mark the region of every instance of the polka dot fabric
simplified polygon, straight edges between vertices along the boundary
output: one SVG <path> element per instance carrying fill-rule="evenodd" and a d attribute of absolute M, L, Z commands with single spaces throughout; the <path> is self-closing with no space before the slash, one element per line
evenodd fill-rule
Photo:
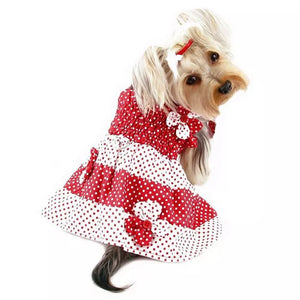
<path fill-rule="evenodd" d="M 146 116 L 144 116 L 138 107 L 135 97 L 133 88 L 129 88 L 120 94 L 118 108 L 114 119 L 109 130 L 109 133 L 115 135 L 122 135 L 137 143 L 150 145 L 159 152 L 171 159 L 176 159 L 178 155 L 187 147 L 197 147 L 197 138 L 193 135 L 203 127 L 202 122 L 193 116 L 195 115 L 183 107 L 178 105 L 177 112 L 180 116 L 181 121 L 171 126 L 171 124 L 167 124 L 169 119 L 164 111 L 157 106 L 154 112 L 152 111 L 148 112 Z M 181 135 L 186 135 L 186 131 L 188 128 L 188 135 L 184 138 L 180 138 Z M 172 114 L 169 108 L 165 107 L 167 111 Z"/>
<path fill-rule="evenodd" d="M 55 193 L 49 200 L 48 204 L 41 213 L 52 222 L 68 232 L 88 239 L 122 247 L 126 251 L 159 260 L 170 262 L 178 262 L 188 260 L 198 255 L 218 238 L 221 230 L 216 211 L 201 197 L 196 192 L 194 186 L 190 184 L 179 162 L 179 154 L 187 147 L 192 147 L 196 146 L 194 134 L 202 128 L 202 123 L 194 117 L 192 113 L 179 106 L 172 120 L 167 120 L 170 111 L 166 113 L 158 108 L 148 116 L 143 116 L 139 110 L 134 95 L 133 89 L 129 88 L 121 93 L 116 116 L 111 125 L 109 132 L 97 146 L 92 148 L 86 160 L 72 175 L 62 188 Z M 180 131 L 180 124 L 184 131 Z"/>

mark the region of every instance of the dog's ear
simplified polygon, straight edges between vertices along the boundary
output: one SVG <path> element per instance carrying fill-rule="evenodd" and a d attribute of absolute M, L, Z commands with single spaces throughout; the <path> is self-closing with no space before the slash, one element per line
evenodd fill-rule
<path fill-rule="evenodd" d="M 147 48 L 144 54 L 134 67 L 132 77 L 132 84 L 134 89 L 137 102 L 142 112 L 145 113 L 149 110 L 154 110 L 156 104 L 163 108 L 165 104 L 172 107 L 172 101 L 170 81 L 172 74 L 166 60 L 167 49 L 162 47 L 156 47 L 152 46 Z"/>

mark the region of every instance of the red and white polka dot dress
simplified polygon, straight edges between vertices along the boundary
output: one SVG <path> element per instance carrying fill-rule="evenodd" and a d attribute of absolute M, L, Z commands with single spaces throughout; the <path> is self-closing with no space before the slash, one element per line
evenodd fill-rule
<path fill-rule="evenodd" d="M 87 159 L 70 178 L 63 187 L 50 198 L 47 206 L 43 209 L 42 214 L 51 221 L 63 229 L 73 234 L 89 239 L 121 247 L 126 251 L 134 253 L 154 259 L 169 262 L 178 262 L 188 260 L 198 255 L 218 238 L 221 229 L 218 220 L 216 212 L 208 203 L 197 194 L 194 187 L 188 180 L 179 162 L 179 154 L 187 147 L 196 147 L 198 141 L 193 135 L 204 126 L 194 115 L 183 107 L 179 106 L 176 112 L 170 110 L 166 113 L 157 107 L 154 112 L 149 112 L 145 117 L 139 110 L 132 86 L 120 94 L 116 115 L 106 136 L 97 146 L 92 148 L 90 155 Z"/>

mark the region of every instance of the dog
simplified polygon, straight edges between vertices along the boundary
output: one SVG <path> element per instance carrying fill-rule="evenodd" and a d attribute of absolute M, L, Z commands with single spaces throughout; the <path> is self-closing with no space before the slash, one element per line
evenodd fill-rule
<path fill-rule="evenodd" d="M 227 102 L 236 91 L 247 88 L 248 80 L 245 74 L 231 62 L 230 46 L 227 39 L 226 25 L 210 11 L 197 9 L 179 14 L 177 19 L 179 24 L 168 47 L 149 47 L 133 69 L 132 83 L 140 109 L 146 114 L 148 110 L 153 110 L 156 105 L 173 107 L 178 104 L 188 108 L 200 116 L 201 122 L 208 123 L 219 115 L 219 106 Z M 209 126 L 201 130 L 196 135 L 198 140 L 197 148 L 187 148 L 181 153 L 180 162 L 188 179 L 192 184 L 197 185 L 203 184 L 209 175 L 208 158 L 210 146 L 210 130 Z M 113 246 L 108 246 L 101 262 L 96 266 L 93 272 L 93 278 L 96 284 L 103 288 L 121 292 L 125 288 L 116 288 L 109 283 L 109 279 L 123 263 L 138 255 L 125 252 L 120 248 Z M 184 58 L 179 61 L 176 57 L 176 52 L 182 48 L 186 40 L 193 40 L 193 46 L 184 53 Z"/>
<path fill-rule="evenodd" d="M 121 93 L 117 113 L 109 131 L 109 136 L 99 147 L 91 149 L 91 158 L 75 172 L 63 189 L 54 196 L 43 214 L 68 231 L 81 236 L 103 242 L 105 246 L 105 253 L 92 272 L 92 278 L 96 285 L 111 292 L 125 291 L 129 287 L 116 287 L 111 282 L 111 278 L 121 266 L 130 260 L 144 256 L 164 261 L 183 261 L 196 256 L 217 237 L 219 229 L 216 213 L 199 195 L 195 195 L 193 187 L 204 183 L 209 175 L 208 159 L 211 139 L 215 130 L 215 120 L 219 113 L 219 107 L 228 101 L 236 91 L 247 88 L 248 80 L 245 74 L 233 64 L 226 32 L 226 25 L 210 11 L 197 9 L 178 14 L 178 25 L 168 45 L 163 47 L 149 46 L 133 68 L 131 87 Z M 205 212 L 201 218 L 197 215 L 200 210 Z M 85 202 L 82 198 L 96 200 Z M 116 168 L 116 161 L 120 166 Z"/>

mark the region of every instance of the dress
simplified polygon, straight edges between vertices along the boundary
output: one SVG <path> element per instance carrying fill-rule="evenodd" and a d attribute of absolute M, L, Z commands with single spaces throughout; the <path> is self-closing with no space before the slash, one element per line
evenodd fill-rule
<path fill-rule="evenodd" d="M 169 262 L 179 262 L 188 260 L 195 257 L 219 238 L 221 230 L 216 211 L 195 191 L 195 187 L 189 182 L 179 161 L 180 153 L 187 147 L 196 147 L 197 140 L 194 134 L 203 128 L 203 123 L 192 113 L 180 105 L 175 112 L 169 109 L 167 114 L 157 106 L 154 112 L 149 112 L 145 117 L 140 111 L 136 102 L 133 88 L 131 87 L 121 92 L 115 117 L 106 136 L 97 146 L 92 148 L 89 156 L 72 175 L 63 187 L 54 193 L 42 211 L 42 215 L 66 231 L 79 236 L 106 244 L 120 246 L 126 251 L 162 261 Z"/>

